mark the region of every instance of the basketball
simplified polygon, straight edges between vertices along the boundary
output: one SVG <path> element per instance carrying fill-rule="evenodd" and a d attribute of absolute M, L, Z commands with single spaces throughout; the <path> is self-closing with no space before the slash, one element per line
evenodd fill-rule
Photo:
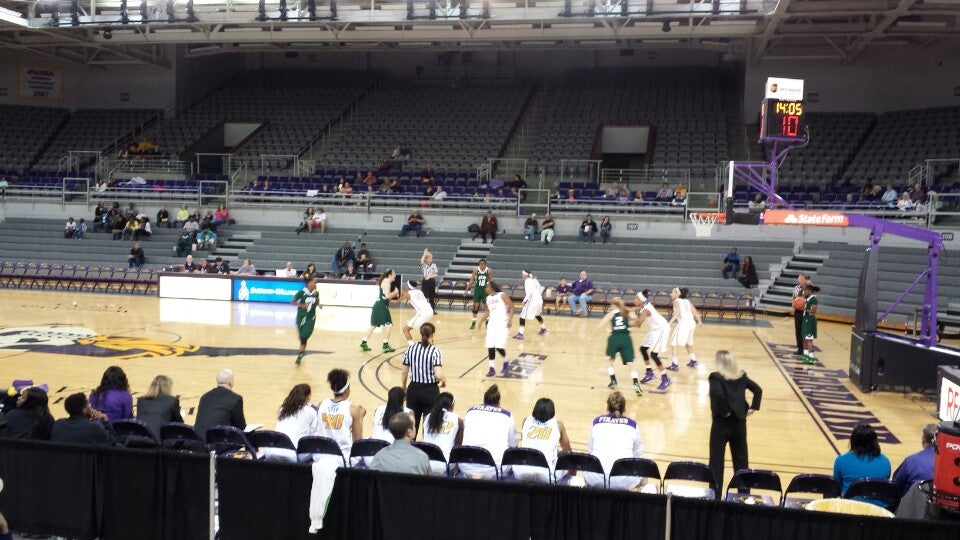
<path fill-rule="evenodd" d="M 793 299 L 792 304 L 794 309 L 799 310 L 803 310 L 805 306 L 805 298 L 801 297 L 797 297 Z"/>

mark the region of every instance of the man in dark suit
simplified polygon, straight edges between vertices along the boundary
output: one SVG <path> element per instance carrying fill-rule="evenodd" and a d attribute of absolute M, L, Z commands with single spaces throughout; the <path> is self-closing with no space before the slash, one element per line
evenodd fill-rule
<path fill-rule="evenodd" d="M 205 437 L 206 431 L 211 427 L 221 425 L 233 426 L 243 430 L 246 426 L 244 414 L 242 397 L 233 391 L 234 381 L 234 375 L 231 369 L 222 369 L 217 376 L 217 386 L 200 397 L 195 424 L 195 428 L 200 437 Z"/>
<path fill-rule="evenodd" d="M 52 426 L 51 442 L 91 445 L 108 445 L 113 442 L 113 438 L 102 422 L 107 422 L 106 414 L 91 409 L 84 393 L 75 393 L 65 399 L 64 406 L 70 418 L 57 420 Z"/>

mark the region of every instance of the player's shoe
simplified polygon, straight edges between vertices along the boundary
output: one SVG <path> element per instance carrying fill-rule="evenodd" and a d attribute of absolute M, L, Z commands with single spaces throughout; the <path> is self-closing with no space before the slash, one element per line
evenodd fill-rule
<path fill-rule="evenodd" d="M 524 334 L 519 333 L 515 335 L 514 334 L 513 339 L 519 340 L 521 340 L 525 339 Z"/>
<path fill-rule="evenodd" d="M 496 373 L 495 368 L 492 367 L 491 366 L 486 374 L 486 377 L 492 377 L 496 376 Z"/>
<path fill-rule="evenodd" d="M 476 328 L 476 322 L 475 320 L 471 322 L 469 329 L 471 329 L 471 330 Z"/>
<path fill-rule="evenodd" d="M 657 388 L 659 390 L 664 390 L 671 385 L 673 381 L 665 374 L 661 376 L 661 381 Z"/>
<path fill-rule="evenodd" d="M 547 333 L 547 328 L 541 328 L 539 332 L 539 335 L 543 335 Z"/>
<path fill-rule="evenodd" d="M 295 363 L 296 366 L 300 366 L 301 364 L 304 353 L 300 353 L 296 358 Z"/>
<path fill-rule="evenodd" d="M 808 355 L 804 355 L 800 357 L 803 364 L 811 365 L 816 364 L 816 360 L 815 358 Z"/>
<path fill-rule="evenodd" d="M 677 363 L 673 363 L 665 369 L 673 371 L 679 371 L 679 366 Z"/>
<path fill-rule="evenodd" d="M 365 351 L 363 352 L 371 351 L 371 349 L 368 345 L 366 341 L 362 341 L 359 347 L 360 352 L 361 351 Z"/>
<path fill-rule="evenodd" d="M 510 365 L 509 361 L 504 360 L 503 365 L 500 375 L 504 377 L 508 374 L 510 369 Z"/>
<path fill-rule="evenodd" d="M 647 370 L 644 376 L 640 381 L 642 383 L 646 383 L 654 379 L 655 379 L 655 375 L 652 370 Z"/>
<path fill-rule="evenodd" d="M 642 396 L 644 395 L 644 391 L 638 382 L 633 383 L 633 388 L 637 396 Z"/>
<path fill-rule="evenodd" d="M 382 352 L 385 353 L 395 352 L 395 349 L 388 344 L 389 343 L 384 343 L 381 349 Z"/>
<path fill-rule="evenodd" d="M 688 366 L 686 367 L 696 368 L 699 364 L 697 360 L 691 359 L 686 365 Z"/>
<path fill-rule="evenodd" d="M 607 386 L 608 389 L 613 389 L 617 387 L 617 382 L 616 380 L 612 380 Z"/>

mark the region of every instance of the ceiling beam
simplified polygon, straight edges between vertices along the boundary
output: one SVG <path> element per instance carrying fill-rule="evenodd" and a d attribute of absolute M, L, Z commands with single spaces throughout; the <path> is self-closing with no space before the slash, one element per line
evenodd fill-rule
<path fill-rule="evenodd" d="M 915 4 L 917 0 L 900 0 L 898 5 L 894 10 L 884 13 L 882 19 L 880 19 L 874 28 L 867 32 L 860 35 L 848 49 L 844 61 L 846 63 L 852 62 L 870 43 L 884 34 L 888 28 L 892 25 L 902 16 L 907 15 L 911 7 Z"/>

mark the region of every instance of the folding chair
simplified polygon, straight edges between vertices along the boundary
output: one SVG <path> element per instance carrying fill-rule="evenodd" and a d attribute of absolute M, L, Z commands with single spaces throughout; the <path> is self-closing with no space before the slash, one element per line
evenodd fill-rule
<path fill-rule="evenodd" d="M 62 264 L 52 264 L 42 285 L 42 288 L 46 290 L 54 290 L 58 289 L 63 276 L 64 268 Z"/>
<path fill-rule="evenodd" d="M 752 320 L 756 321 L 756 307 L 753 295 L 749 293 L 741 293 L 738 298 L 736 311 L 738 320 L 742 319 L 745 316 L 749 316 Z"/>
<path fill-rule="evenodd" d="M 4 262 L 0 268 L 0 285 L 5 286 L 13 286 L 13 278 L 16 266 L 13 262 Z"/>
<path fill-rule="evenodd" d="M 27 269 L 27 265 L 22 262 L 18 262 L 12 270 L 10 283 L 11 285 L 19 288 L 24 281 Z"/>
<path fill-rule="evenodd" d="M 601 487 L 606 487 L 606 476 L 601 462 L 597 457 L 587 453 L 577 452 L 561 452 L 558 457 L 554 472 L 554 481 L 558 484 L 569 485 L 569 476 L 565 474 L 559 479 L 558 478 L 562 470 L 565 473 L 569 471 L 579 471 L 599 476 Z M 596 484 L 596 481 L 588 483 Z"/>
<path fill-rule="evenodd" d="M 775 472 L 767 470 L 743 469 L 735 473 L 727 487 L 725 501 L 756 504 L 758 496 L 764 506 L 778 506 L 783 497 L 781 480 Z M 754 494 L 755 490 L 777 493 L 777 498 L 776 502 L 769 494 Z"/>
<path fill-rule="evenodd" d="M 669 463 L 663 477 L 663 492 L 685 497 L 715 499 L 718 492 L 717 486 L 712 472 L 708 466 L 702 463 L 687 461 Z M 707 484 L 707 487 L 698 487 L 685 484 L 667 484 L 670 481 L 695 482 Z"/>
<path fill-rule="evenodd" d="M 250 441 L 255 447 L 260 458 L 272 461 L 297 461 L 296 449 L 289 437 L 285 434 L 277 431 L 265 430 L 257 430 L 247 434 Z"/>
<path fill-rule="evenodd" d="M 661 476 L 657 463 L 652 460 L 645 458 L 622 458 L 615 461 L 611 468 L 608 478 L 608 488 L 615 489 L 614 484 L 620 485 L 620 482 L 615 482 L 615 479 L 623 477 L 630 478 L 639 478 L 640 482 L 637 491 L 648 493 L 660 493 L 662 486 Z"/>
<path fill-rule="evenodd" d="M 461 464 L 465 464 L 489 467 L 493 469 L 493 478 L 499 480 L 500 478 L 500 472 L 494 459 L 488 450 L 482 447 L 470 446 L 460 446 L 452 448 L 448 462 L 450 467 L 451 476 L 466 476 L 460 467 Z M 458 472 L 453 474 L 453 466 L 458 466 Z M 483 475 L 488 477 L 491 475 Z"/>
<path fill-rule="evenodd" d="M 440 447 L 434 444 L 421 441 L 413 441 L 412 445 L 426 453 L 430 461 L 432 473 L 439 476 L 445 476 L 449 474 L 448 466 L 446 457 Z"/>
<path fill-rule="evenodd" d="M 730 315 L 739 321 L 740 317 L 737 309 L 738 301 L 737 295 L 731 292 L 726 292 L 720 297 L 719 314 L 719 318 L 723 319 L 726 315 Z"/>
<path fill-rule="evenodd" d="M 160 440 L 150 429 L 144 422 L 133 419 L 115 421 L 111 424 L 112 426 L 115 438 L 119 444 L 123 446 L 143 448 L 156 447 L 160 444 Z"/>
<path fill-rule="evenodd" d="M 836 498 L 840 496 L 840 484 L 831 476 L 819 474 L 801 474 L 794 477 L 784 492 L 781 502 L 781 506 L 787 508 L 802 508 L 808 503 L 816 499 L 807 497 L 791 497 L 793 493 L 815 494 L 819 494 L 824 498 Z"/>
<path fill-rule="evenodd" d="M 853 482 L 843 494 L 843 499 L 863 498 L 879 500 L 883 502 L 886 508 L 892 512 L 895 512 L 900 501 L 902 493 L 900 488 L 894 482 L 884 479 L 861 479 Z"/>
<path fill-rule="evenodd" d="M 605 289 L 601 287 L 595 287 L 591 300 L 587 304 L 587 315 L 591 314 L 594 308 L 601 305 L 601 309 L 605 309 L 605 306 L 608 300 L 608 295 Z"/>
<path fill-rule="evenodd" d="M 209 452 L 204 441 L 192 426 L 182 423 L 168 423 L 161 426 L 160 433 L 161 445 L 165 448 L 188 452 L 205 453 Z"/>
<path fill-rule="evenodd" d="M 328 455 L 337 457 L 341 461 L 343 468 L 347 466 L 346 461 L 340 448 L 336 441 L 330 438 L 319 436 L 308 436 L 300 438 L 296 450 L 298 461 L 307 461 L 319 455 Z"/>
<path fill-rule="evenodd" d="M 547 483 L 552 483 L 550 467 L 543 453 L 538 450 L 530 448 L 509 448 L 504 452 L 501 464 L 501 481 L 517 481 Z M 508 466 L 513 468 L 508 474 L 507 470 Z M 543 469 L 541 471 L 535 469 Z"/>
<path fill-rule="evenodd" d="M 100 266 L 89 266 L 84 274 L 82 275 L 78 272 L 75 276 L 82 279 L 81 285 L 79 290 L 95 292 L 98 287 L 100 271 Z"/>
<path fill-rule="evenodd" d="M 231 457 L 239 457 L 257 459 L 256 448 L 243 431 L 233 426 L 221 426 L 210 427 L 206 433 L 206 443 L 218 456 Z"/>
<path fill-rule="evenodd" d="M 367 438 L 358 440 L 353 443 L 350 454 L 350 466 L 354 468 L 363 469 L 368 469 L 367 458 L 371 458 L 378 452 L 390 444 L 380 439 Z"/>

